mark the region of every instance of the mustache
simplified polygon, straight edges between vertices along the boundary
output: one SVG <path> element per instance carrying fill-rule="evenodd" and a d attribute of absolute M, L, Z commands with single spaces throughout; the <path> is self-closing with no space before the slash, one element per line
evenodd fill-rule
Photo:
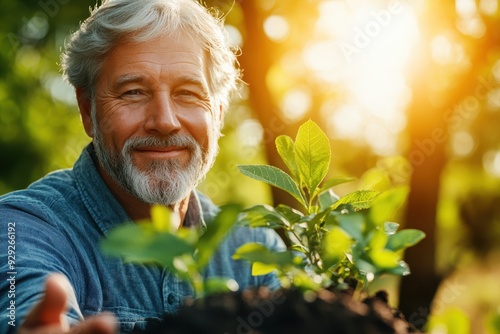
<path fill-rule="evenodd" d="M 168 136 L 158 137 L 150 136 L 146 137 L 134 138 L 129 138 L 124 144 L 123 153 L 127 152 L 128 153 L 133 150 L 139 148 L 159 148 L 172 146 L 181 147 L 187 147 L 190 151 L 194 150 L 198 147 L 198 143 L 196 141 L 192 136 L 180 134 L 173 134 Z"/>

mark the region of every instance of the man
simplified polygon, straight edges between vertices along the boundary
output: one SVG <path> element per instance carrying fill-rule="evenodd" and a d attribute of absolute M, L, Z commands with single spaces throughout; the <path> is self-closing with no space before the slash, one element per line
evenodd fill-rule
<path fill-rule="evenodd" d="M 126 221 L 148 218 L 151 204 L 165 204 L 178 213 L 184 226 L 203 229 L 204 222 L 215 215 L 217 208 L 206 198 L 194 190 L 199 181 L 204 177 L 215 159 L 223 116 L 238 79 L 235 57 L 227 41 L 221 23 L 193 0 L 109 0 L 102 3 L 70 38 L 62 58 L 63 74 L 75 88 L 82 120 L 86 133 L 94 140 L 84 151 L 72 169 L 52 173 L 24 190 L 8 194 L 0 199 L 1 249 L 1 273 L 11 275 L 0 281 L 1 313 L 0 332 L 49 333 L 79 332 L 108 333 L 114 330 L 112 313 L 116 318 L 121 333 L 144 328 L 148 322 L 160 319 L 164 312 L 173 312 L 182 304 L 184 297 L 193 295 L 192 289 L 167 271 L 156 267 L 126 264 L 117 259 L 104 256 L 99 249 L 99 243 L 112 228 Z M 279 283 L 274 275 L 252 277 L 249 264 L 231 259 L 234 250 L 246 242 L 259 242 L 276 249 L 283 246 L 275 234 L 269 231 L 236 227 L 221 245 L 208 266 L 205 276 L 219 276 L 236 279 L 242 289 L 262 284 L 275 289 Z M 9 256 L 5 241 L 7 234 L 15 239 L 15 260 L 5 263 Z M 4 300 L 14 286 L 15 291 L 4 304 Z"/>

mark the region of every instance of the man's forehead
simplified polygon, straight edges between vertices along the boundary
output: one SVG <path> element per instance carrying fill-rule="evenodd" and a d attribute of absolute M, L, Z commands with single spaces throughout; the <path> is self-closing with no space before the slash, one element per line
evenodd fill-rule
<path fill-rule="evenodd" d="M 198 45 L 191 40 L 181 40 L 162 37 L 150 41 L 138 42 L 123 42 L 115 46 L 111 52 L 106 56 L 104 71 L 113 77 L 113 81 L 120 83 L 128 81 L 138 81 L 143 80 L 148 71 L 155 72 L 161 71 L 166 72 L 176 71 L 195 81 L 199 75 L 205 76 L 207 74 L 206 63 L 206 52 Z"/>
<path fill-rule="evenodd" d="M 121 55 L 141 56 L 156 55 L 168 56 L 170 58 L 177 58 L 184 59 L 186 56 L 191 58 L 196 57 L 201 63 L 206 56 L 206 53 L 202 46 L 186 33 L 181 35 L 175 34 L 162 35 L 151 39 L 138 41 L 131 39 L 126 39 L 122 38 L 116 42 L 110 51 L 107 55 L 108 57 L 118 53 Z"/>

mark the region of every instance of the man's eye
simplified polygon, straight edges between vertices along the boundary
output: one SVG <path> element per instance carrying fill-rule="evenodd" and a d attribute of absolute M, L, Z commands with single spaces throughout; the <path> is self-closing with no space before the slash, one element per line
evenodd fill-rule
<path fill-rule="evenodd" d="M 189 102 L 199 100 L 201 99 L 199 94 L 190 90 L 181 90 L 176 93 L 177 98 L 178 98 L 186 102 Z"/>
<path fill-rule="evenodd" d="M 194 93 L 194 92 L 186 90 L 184 90 L 180 92 L 180 95 L 189 96 L 195 96 L 198 95 Z"/>
<path fill-rule="evenodd" d="M 121 98 L 131 101 L 137 101 L 142 100 L 145 96 L 143 91 L 139 89 L 132 89 L 134 90 L 129 90 L 125 92 L 121 95 Z"/>
<path fill-rule="evenodd" d="M 176 95 L 180 98 L 184 99 L 188 101 L 199 100 L 207 100 L 208 98 L 207 94 L 203 92 L 194 90 L 189 90 L 185 89 L 183 90 L 179 90 Z"/>
<path fill-rule="evenodd" d="M 124 95 L 129 95 L 130 97 L 130 95 L 134 96 L 135 95 L 139 95 L 140 93 L 140 91 L 138 90 L 132 90 L 125 92 Z"/>

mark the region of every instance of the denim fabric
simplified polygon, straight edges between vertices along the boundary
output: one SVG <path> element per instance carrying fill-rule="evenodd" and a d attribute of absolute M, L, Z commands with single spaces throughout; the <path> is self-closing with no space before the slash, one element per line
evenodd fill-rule
<path fill-rule="evenodd" d="M 164 312 L 173 312 L 180 307 L 185 297 L 194 295 L 190 287 L 167 271 L 156 267 L 124 263 L 119 259 L 102 255 L 98 243 L 115 226 L 131 220 L 107 187 L 94 166 L 90 146 L 84 150 L 73 169 L 54 172 L 34 183 L 27 189 L 8 194 L 0 198 L 0 333 L 10 333 L 19 328 L 26 313 L 41 296 L 46 276 L 50 273 L 57 272 L 64 274 L 72 284 L 76 296 L 67 315 L 69 322 L 76 322 L 85 317 L 104 311 L 113 312 L 119 319 L 121 333 L 146 326 L 146 322 L 161 318 Z M 224 277 L 236 279 L 242 289 L 254 286 L 269 286 L 272 290 L 280 285 L 275 274 L 252 277 L 250 265 L 243 261 L 235 261 L 230 258 L 237 247 L 247 242 L 260 242 L 274 249 L 281 249 L 285 246 L 273 231 L 235 226 L 230 234 L 220 246 L 205 273 L 206 277 Z M 196 225 L 204 225 L 217 211 L 217 207 L 201 194 L 193 193 L 187 217 L 202 217 Z M 8 244 L 15 245 L 15 265 L 9 268 Z M 11 301 L 15 302 L 15 327 L 10 325 L 12 312 Z"/>

